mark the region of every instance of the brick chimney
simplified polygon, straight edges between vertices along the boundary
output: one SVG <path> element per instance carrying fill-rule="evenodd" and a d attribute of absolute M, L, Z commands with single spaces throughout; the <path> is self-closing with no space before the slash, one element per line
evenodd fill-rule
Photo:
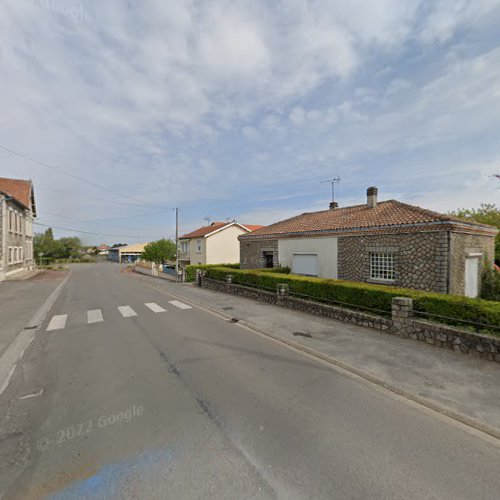
<path fill-rule="evenodd" d="M 329 206 L 330 210 L 334 209 L 338 207 L 338 203 L 334 201 L 332 201 Z"/>
<path fill-rule="evenodd" d="M 378 188 L 374 186 L 372 186 L 367 189 L 367 205 L 369 208 L 373 208 L 377 206 L 377 202 Z"/>

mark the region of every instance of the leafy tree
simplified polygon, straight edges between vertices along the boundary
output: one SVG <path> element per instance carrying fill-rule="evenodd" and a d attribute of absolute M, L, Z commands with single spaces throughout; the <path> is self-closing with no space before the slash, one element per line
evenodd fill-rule
<path fill-rule="evenodd" d="M 176 245 L 172 240 L 160 239 L 160 240 L 149 243 L 146 245 L 141 256 L 144 260 L 155 263 L 159 265 L 166 263 L 166 262 L 175 260 L 176 254 Z"/>
<path fill-rule="evenodd" d="M 450 212 L 450 214 L 470 221 L 474 221 L 479 223 L 488 224 L 500 229 L 500 209 L 494 204 L 485 203 L 480 205 L 480 208 L 476 209 L 462 209 Z M 495 261 L 500 264 L 500 233 L 496 236 L 495 247 Z"/>
<path fill-rule="evenodd" d="M 48 228 L 44 233 L 39 233 L 34 235 L 34 252 L 36 257 L 43 253 L 43 258 L 51 260 L 60 259 L 66 259 L 79 256 L 82 245 L 80 239 L 76 237 L 67 237 L 59 239 L 54 239 L 52 229 Z"/>

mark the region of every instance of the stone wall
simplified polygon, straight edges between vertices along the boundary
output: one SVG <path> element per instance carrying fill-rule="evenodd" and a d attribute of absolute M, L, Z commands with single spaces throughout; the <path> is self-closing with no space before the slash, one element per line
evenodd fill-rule
<path fill-rule="evenodd" d="M 484 263 L 484 259 L 488 262 L 492 263 L 494 259 L 494 253 L 495 241 L 494 237 L 456 232 L 451 232 L 450 279 L 450 289 L 449 293 L 459 295 L 463 295 L 465 291 L 465 261 L 468 253 L 482 253 L 484 257 L 479 263 L 479 273 L 481 273 Z"/>
<path fill-rule="evenodd" d="M 393 334 L 405 338 L 421 341 L 433 346 L 452 349 L 463 354 L 473 354 L 479 357 L 492 361 L 500 362 L 500 337 L 475 333 L 449 326 L 426 321 L 412 317 L 412 300 L 408 298 L 394 298 L 392 306 L 392 316 L 384 317 L 301 299 L 286 294 L 273 293 L 257 289 L 215 280 L 202 277 L 199 284 L 203 287 L 276 305 L 361 326 L 375 329 L 389 334 Z"/>
<path fill-rule="evenodd" d="M 400 287 L 432 291 L 443 293 L 447 293 L 448 271 L 448 231 L 430 231 L 393 234 L 347 236 L 339 237 L 338 244 L 338 278 L 351 281 L 370 282 L 370 252 L 387 252 L 394 253 L 396 278 L 393 284 Z"/>
<path fill-rule="evenodd" d="M 265 268 L 265 263 L 264 252 L 273 252 L 273 261 L 274 267 L 278 267 L 279 263 L 278 254 L 278 240 L 274 239 L 265 239 L 267 240 L 260 239 L 250 240 L 242 239 L 240 242 L 240 265 L 241 269 L 250 269 Z"/>

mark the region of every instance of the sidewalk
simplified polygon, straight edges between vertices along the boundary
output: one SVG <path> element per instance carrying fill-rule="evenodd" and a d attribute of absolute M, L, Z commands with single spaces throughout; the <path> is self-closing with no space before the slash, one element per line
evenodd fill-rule
<path fill-rule="evenodd" d="M 379 331 L 291 310 L 187 284 L 179 284 L 144 276 L 135 276 L 151 286 L 167 292 L 229 318 L 235 318 L 241 323 L 280 340 L 315 354 L 390 390 L 492 434 L 500 438 L 500 365 L 449 350 L 439 349 L 426 344 L 385 334 Z"/>
<path fill-rule="evenodd" d="M 66 275 L 68 272 L 56 271 L 43 271 L 25 279 L 19 280 L 7 280 L 0 283 L 0 356 L 16 337 L 19 333 L 24 328 L 35 312 Z"/>

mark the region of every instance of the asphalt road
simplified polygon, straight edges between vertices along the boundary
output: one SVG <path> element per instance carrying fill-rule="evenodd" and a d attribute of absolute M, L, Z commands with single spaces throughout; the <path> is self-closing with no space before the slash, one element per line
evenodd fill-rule
<path fill-rule="evenodd" d="M 119 265 L 99 264 L 76 267 L 14 375 L 8 391 L 0 399 L 3 437 L 0 443 L 0 490 L 6 498 L 193 498 L 376 499 L 381 498 L 498 499 L 500 490 L 500 447 L 498 442 L 355 378 L 306 355 L 290 349 L 206 311 L 177 302 L 174 297 L 146 285 L 139 277 L 121 272 Z"/>

